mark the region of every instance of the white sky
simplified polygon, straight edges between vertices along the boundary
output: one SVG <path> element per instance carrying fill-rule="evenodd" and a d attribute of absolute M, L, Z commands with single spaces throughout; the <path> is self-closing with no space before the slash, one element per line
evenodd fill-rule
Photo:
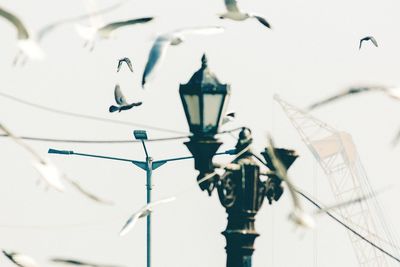
<path fill-rule="evenodd" d="M 11 66 L 16 50 L 15 29 L 3 19 L 0 24 L 1 42 L 1 91 L 30 101 L 65 110 L 188 131 L 178 92 L 179 83 L 185 83 L 199 67 L 202 53 L 207 52 L 210 68 L 222 82 L 231 84 L 232 90 L 230 109 L 237 111 L 238 120 L 230 126 L 248 126 L 253 130 L 256 150 L 262 151 L 266 132 L 272 132 L 277 145 L 296 149 L 302 157 L 292 167 L 290 174 L 296 184 L 327 204 L 334 201 L 326 178 L 278 105 L 273 103 L 272 96 L 276 92 L 289 102 L 302 107 L 353 84 L 368 83 L 399 85 L 400 53 L 400 38 L 398 32 L 400 2 L 393 0 L 320 1 L 316 0 L 243 1 L 239 3 L 243 9 L 261 14 L 273 25 L 273 32 L 255 21 L 238 22 L 218 20 L 216 14 L 224 11 L 223 1 L 146 0 L 130 2 L 120 9 L 104 16 L 105 22 L 151 15 L 157 18 L 150 24 L 118 30 L 115 40 L 100 41 L 92 53 L 87 51 L 72 26 L 65 26 L 52 33 L 43 43 L 48 58 L 41 62 L 30 62 L 23 68 Z M 47 259 L 53 256 L 70 257 L 89 261 L 130 266 L 145 266 L 145 221 L 141 221 L 130 234 L 122 238 L 118 236 L 118 231 L 130 214 L 145 203 L 145 173 L 133 165 L 103 160 L 49 155 L 61 169 L 94 193 L 116 202 L 116 206 L 107 207 L 91 202 L 69 187 L 64 194 L 34 186 L 38 176 L 29 163 L 30 156 L 8 139 L 1 139 L 0 209 L 2 213 L 0 224 L 0 247 L 18 251 L 35 257 L 42 266 L 51 266 Z M 225 266 L 225 238 L 220 233 L 226 228 L 226 214 L 215 193 L 211 199 L 196 186 L 193 162 L 168 163 L 155 172 L 153 198 L 158 199 L 187 190 L 176 202 L 165 205 L 155 212 L 153 218 L 153 266 Z M 398 226 L 400 222 L 397 205 L 399 192 L 398 171 L 399 147 L 391 148 L 388 143 L 400 127 L 398 116 L 400 105 L 382 95 L 373 93 L 343 100 L 315 111 L 314 115 L 332 125 L 352 134 L 373 186 L 379 189 L 389 185 L 393 188 L 378 197 L 387 214 L 387 220 Z M 286 193 L 273 207 L 266 202 L 257 217 L 256 228 L 261 235 L 257 241 L 252 266 L 358 266 L 350 243 L 342 227 L 323 215 L 318 219 L 315 231 L 293 231 L 294 226 L 287 220 L 291 205 Z M 134 128 L 72 118 L 40 111 L 5 99 L 0 99 L 1 122 L 20 135 L 91 139 L 131 139 Z M 190 37 L 180 46 L 170 48 L 157 75 L 144 92 L 139 86 L 147 55 L 156 34 L 187 26 L 221 25 L 227 28 L 223 35 L 208 37 Z M 85 12 L 83 1 L 19 1 L 1 0 L 0 5 L 18 15 L 34 31 L 51 21 Z M 116 145 L 98 145 L 30 143 L 45 156 L 49 147 L 137 159 L 144 158 L 140 144 Z M 108 106 L 113 103 L 113 89 L 117 81 L 128 99 L 144 100 L 142 107 L 117 114 L 108 114 Z M 165 143 L 149 143 L 148 148 L 155 159 L 190 155 L 181 141 Z M 117 59 L 125 56 L 132 60 L 135 74 L 125 70 L 115 74 Z M 50 229 L 10 228 L 6 225 L 59 225 L 85 224 L 80 227 L 54 227 Z M 359 38 L 373 34 L 379 43 L 379 49 L 366 42 L 362 51 L 358 50 Z M 171 135 L 148 130 L 149 138 Z M 231 148 L 235 141 L 227 135 L 224 148 Z M 2 266 L 13 266 L 7 260 L 1 259 Z M 98 5 L 107 6 L 112 2 L 103 0 Z"/>

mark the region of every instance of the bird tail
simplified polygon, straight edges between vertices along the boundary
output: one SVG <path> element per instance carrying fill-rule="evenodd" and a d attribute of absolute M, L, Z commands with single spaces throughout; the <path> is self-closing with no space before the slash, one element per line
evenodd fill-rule
<path fill-rule="evenodd" d="M 109 108 L 109 112 L 111 112 L 111 113 L 116 111 L 120 109 L 119 108 L 113 105 L 112 104 Z"/>

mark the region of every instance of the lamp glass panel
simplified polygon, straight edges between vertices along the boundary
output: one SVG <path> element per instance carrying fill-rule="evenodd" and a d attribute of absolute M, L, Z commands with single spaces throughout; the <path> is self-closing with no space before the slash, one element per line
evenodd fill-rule
<path fill-rule="evenodd" d="M 206 132 L 210 131 L 211 129 L 215 129 L 218 125 L 218 120 L 220 116 L 221 107 L 224 97 L 224 95 L 218 94 L 205 94 L 203 97 L 204 104 L 203 117 L 204 122 L 203 124 L 204 126 L 203 131 Z"/>
<path fill-rule="evenodd" d="M 195 125 L 200 125 L 200 107 L 199 96 L 197 95 L 184 95 L 184 97 L 186 104 L 187 110 L 189 114 L 189 116 L 190 124 Z"/>

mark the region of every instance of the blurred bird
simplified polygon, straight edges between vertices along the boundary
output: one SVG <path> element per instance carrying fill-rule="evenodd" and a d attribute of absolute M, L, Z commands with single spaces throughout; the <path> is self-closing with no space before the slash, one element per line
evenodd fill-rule
<path fill-rule="evenodd" d="M 133 67 L 131 62 L 129 58 L 125 57 L 123 58 L 118 60 L 117 72 L 119 72 L 121 67 L 123 66 L 121 65 L 125 62 L 132 73 L 133 71 Z"/>
<path fill-rule="evenodd" d="M 118 106 L 111 105 L 109 108 L 109 112 L 113 112 L 117 111 L 120 112 L 124 110 L 128 110 L 132 108 L 133 107 L 142 105 L 142 102 L 129 103 L 129 105 L 127 102 L 124 95 L 121 92 L 119 84 L 116 84 L 115 88 L 114 93 L 115 100 L 118 105 Z"/>
<path fill-rule="evenodd" d="M 108 204 L 113 204 L 110 202 L 102 199 L 93 195 L 82 188 L 77 182 L 73 180 L 68 177 L 63 173 L 47 158 L 41 156 L 31 147 L 25 143 L 8 129 L 4 125 L 0 124 L 0 129 L 5 133 L 15 142 L 26 150 L 33 156 L 34 160 L 32 163 L 33 167 L 37 170 L 40 175 L 41 180 L 48 186 L 60 192 L 65 192 L 65 187 L 63 183 L 63 180 L 68 182 L 80 192 L 89 198 L 97 202 Z"/>
<path fill-rule="evenodd" d="M 128 26 L 138 24 L 146 23 L 154 19 L 153 17 L 144 17 L 142 18 L 132 19 L 121 21 L 112 22 L 105 25 L 99 26 L 87 26 L 76 24 L 76 29 L 78 33 L 85 41 L 84 47 L 89 46 L 91 51 L 93 50 L 96 39 L 109 39 L 114 31 L 117 29 Z"/>
<path fill-rule="evenodd" d="M 228 113 L 227 113 L 223 119 L 222 121 L 222 125 L 226 124 L 234 120 L 235 118 L 235 112 L 233 111 Z"/>
<path fill-rule="evenodd" d="M 287 184 L 292 200 L 294 206 L 293 210 L 289 215 L 289 219 L 299 226 L 307 228 L 314 228 L 315 223 L 312 217 L 304 211 L 299 200 L 296 190 L 294 186 L 288 176 L 287 171 L 280 159 L 276 156 L 274 144 L 272 138 L 268 135 L 268 144 L 267 151 L 271 159 L 273 165 L 275 169 L 276 175 L 279 178 Z"/>
<path fill-rule="evenodd" d="M 159 66 L 164 58 L 168 47 L 172 45 L 176 46 L 183 42 L 185 35 L 192 34 L 202 34 L 206 35 L 222 33 L 224 30 L 224 28 L 216 26 L 211 26 L 207 27 L 198 27 L 181 29 L 170 33 L 159 35 L 156 39 L 150 51 L 148 58 L 143 75 L 142 80 L 142 85 L 143 89 L 146 83 L 156 71 Z"/>
<path fill-rule="evenodd" d="M 2 250 L 3 254 L 11 261 L 15 264 L 20 267 L 39 267 L 39 266 L 35 260 L 30 257 L 26 255 L 21 254 L 14 252 L 8 252 L 4 250 Z"/>
<path fill-rule="evenodd" d="M 227 12 L 225 13 L 219 14 L 219 18 L 221 19 L 225 19 L 225 18 L 237 21 L 243 21 L 250 18 L 254 18 L 256 19 L 267 28 L 271 28 L 271 26 L 267 20 L 260 16 L 255 14 L 250 13 L 246 13 L 239 10 L 236 0 L 224 0 L 225 6 L 227 10 Z"/>
<path fill-rule="evenodd" d="M 18 137 L 12 133 L 9 129 L 7 129 L 4 125 L 0 124 L 0 129 L 10 137 L 15 142 L 29 152 L 33 156 L 34 160 L 32 163 L 33 167 L 38 171 L 42 180 L 48 186 L 57 190 L 57 191 L 64 192 L 65 188 L 62 182 L 62 176 L 61 172 L 57 169 L 55 165 L 53 165 L 49 159 L 41 157 L 34 149 L 25 143 Z"/>
<path fill-rule="evenodd" d="M 392 98 L 400 101 L 400 87 L 395 87 L 375 86 L 354 86 L 356 87 L 351 87 L 340 93 L 323 100 L 317 102 L 309 106 L 308 109 L 311 110 L 324 105 L 342 98 L 347 96 L 366 92 L 378 91 L 384 93 L 388 96 Z"/>
<path fill-rule="evenodd" d="M 17 31 L 17 45 L 19 49 L 18 53 L 14 60 L 13 64 L 15 65 L 19 62 L 19 57 L 23 54 L 27 55 L 30 59 L 39 60 L 44 58 L 44 53 L 32 35 L 27 28 L 17 16 L 4 9 L 0 7 L 0 16 L 4 18 L 14 25 Z"/>
<path fill-rule="evenodd" d="M 365 37 L 361 39 L 360 38 L 359 46 L 359 50 L 361 49 L 362 45 L 363 42 L 366 41 L 370 41 L 375 45 L 373 46 L 378 47 L 378 44 L 376 40 L 373 36 L 368 36 L 366 37 Z"/>
<path fill-rule="evenodd" d="M 66 264 L 82 266 L 93 267 L 118 267 L 120 266 L 111 265 L 107 265 L 90 263 L 77 260 L 71 259 L 56 258 L 52 258 L 51 261 L 57 263 L 62 263 Z"/>
<path fill-rule="evenodd" d="M 153 208 L 161 204 L 167 203 L 176 200 L 176 197 L 171 197 L 165 199 L 149 203 L 133 214 L 131 216 L 123 227 L 120 232 L 120 236 L 123 236 L 127 234 L 135 225 L 138 220 L 138 219 L 143 218 L 149 215 L 149 214 L 153 212 Z"/>

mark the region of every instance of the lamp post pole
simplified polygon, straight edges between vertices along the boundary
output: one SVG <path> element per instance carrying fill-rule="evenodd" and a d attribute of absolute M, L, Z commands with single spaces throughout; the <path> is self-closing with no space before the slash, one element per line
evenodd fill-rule
<path fill-rule="evenodd" d="M 222 143 L 215 138 L 224 115 L 225 109 L 230 92 L 229 85 L 220 83 L 216 77 L 209 69 L 207 65 L 207 59 L 203 55 L 201 68 L 195 72 L 187 84 L 180 84 L 180 94 L 183 106 L 192 136 L 189 142 L 184 143 L 192 154 L 194 158 L 194 168 L 200 172 L 197 178 L 201 190 L 208 190 L 209 196 L 216 187 L 220 201 L 228 215 L 228 221 L 226 229 L 222 233 L 226 239 L 227 267 L 251 267 L 255 240 L 259 235 L 255 229 L 255 218 L 266 196 L 271 204 L 273 200 L 277 201 L 283 193 L 283 189 L 272 165 L 268 153 L 262 153 L 266 162 L 254 155 L 251 149 L 252 137 L 250 129 L 242 127 L 235 150 L 238 156 L 230 163 L 224 166 L 213 164 L 213 157 Z M 287 170 L 297 157 L 293 150 L 279 149 L 279 158 L 284 164 Z M 214 172 L 214 168 L 223 168 L 225 172 L 221 176 Z M 268 167 L 269 171 L 261 171 L 259 162 Z M 267 181 L 260 179 L 261 175 L 268 175 Z"/>

